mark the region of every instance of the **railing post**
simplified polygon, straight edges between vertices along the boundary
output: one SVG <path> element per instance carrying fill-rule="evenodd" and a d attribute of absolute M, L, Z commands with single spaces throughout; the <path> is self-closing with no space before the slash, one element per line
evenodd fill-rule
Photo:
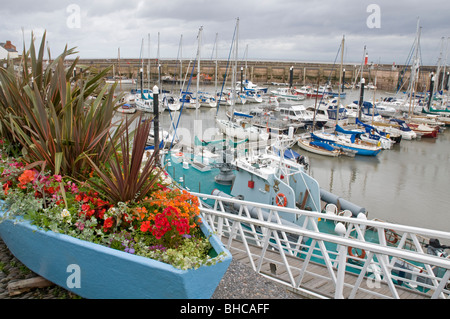
<path fill-rule="evenodd" d="M 344 298 L 343 293 L 345 274 L 346 262 L 347 256 L 346 247 L 343 245 L 339 245 L 338 254 L 338 268 L 336 282 L 335 295 L 335 299 L 342 299 Z M 335 232 L 339 234 L 339 235 L 343 237 L 345 235 L 346 231 L 346 227 L 340 222 L 338 222 L 335 227 Z"/>
<path fill-rule="evenodd" d="M 440 284 L 439 284 L 431 298 L 433 299 L 437 299 L 440 295 L 443 298 L 445 298 L 445 296 L 442 292 L 444 288 L 449 280 L 450 276 L 450 270 L 447 270 L 441 280 Z"/>

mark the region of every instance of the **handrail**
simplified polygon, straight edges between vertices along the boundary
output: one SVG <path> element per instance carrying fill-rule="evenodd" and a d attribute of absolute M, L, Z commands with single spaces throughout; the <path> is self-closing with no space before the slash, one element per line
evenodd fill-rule
<path fill-rule="evenodd" d="M 450 239 L 450 233 L 440 231 L 350 217 L 346 217 L 315 212 L 256 203 L 242 200 L 191 192 L 200 199 L 208 199 L 216 201 L 213 208 L 201 203 L 200 210 L 218 236 L 225 239 L 229 250 L 238 240 L 245 248 L 234 248 L 245 254 L 254 270 L 265 276 L 288 286 L 292 289 L 317 296 L 326 297 L 330 294 L 320 294 L 303 285 L 303 279 L 307 275 L 329 281 L 334 288 L 334 298 L 356 298 L 359 291 L 377 297 L 390 298 L 388 292 L 395 298 L 400 298 L 399 288 L 402 283 L 407 283 L 410 292 L 429 298 L 449 298 L 450 259 L 431 255 L 423 251 L 420 237 L 427 236 L 446 241 Z M 293 225 L 282 224 L 278 213 L 293 213 L 298 216 L 303 215 L 312 226 L 307 229 Z M 288 279 L 281 279 L 262 270 L 264 263 L 277 263 L 286 270 Z M 318 224 L 319 219 L 334 221 L 337 229 L 341 230 L 334 234 L 319 231 Z M 374 277 L 387 288 L 381 294 L 379 289 L 367 289 L 361 286 L 363 280 Z M 378 237 L 378 242 L 367 242 L 364 238 L 364 232 L 370 227 Z M 386 231 L 398 233 L 398 245 L 392 246 L 386 240 Z M 320 259 L 327 275 L 316 273 L 309 268 Z M 348 256 L 351 247 L 368 252 L 363 256 Z M 226 210 L 226 203 L 237 204 L 239 210 L 236 214 Z M 249 207 L 258 211 L 258 218 L 250 217 Z M 269 251 L 279 254 L 277 261 L 268 255 Z M 347 280 L 351 275 L 358 278 L 351 284 Z M 257 253 L 252 252 L 252 243 L 259 249 Z M 355 273 L 346 271 L 350 267 L 359 270 Z M 262 212 L 269 213 L 269 218 L 265 221 Z M 408 240 L 414 249 L 405 247 Z M 331 243 L 336 249 L 325 248 Z M 401 266 L 406 264 L 412 265 L 409 269 Z M 358 265 L 352 264 L 350 260 L 358 261 Z M 302 266 L 298 266 L 298 260 L 302 260 Z M 420 292 L 414 289 L 418 287 L 422 288 Z M 306 239 L 311 242 L 306 245 Z M 273 222 L 273 216 L 277 222 Z M 313 258 L 317 259 L 314 263 Z"/>
<path fill-rule="evenodd" d="M 311 211 L 296 209 L 291 208 L 258 203 L 242 200 L 235 198 L 228 198 L 212 195 L 193 192 L 189 192 L 193 195 L 196 196 L 200 199 L 204 198 L 209 199 L 219 200 L 242 205 L 259 207 L 262 209 L 273 210 L 275 207 L 278 212 L 285 212 L 300 215 L 318 218 L 324 218 L 336 221 L 357 223 L 361 225 L 374 227 L 375 228 L 382 228 L 396 230 L 402 232 L 410 232 L 420 234 L 424 236 L 444 238 L 450 241 L 450 232 L 447 232 L 418 227 L 399 224 L 375 220 L 359 219 L 355 220 L 355 218 L 336 215 L 325 215 L 322 213 Z"/>

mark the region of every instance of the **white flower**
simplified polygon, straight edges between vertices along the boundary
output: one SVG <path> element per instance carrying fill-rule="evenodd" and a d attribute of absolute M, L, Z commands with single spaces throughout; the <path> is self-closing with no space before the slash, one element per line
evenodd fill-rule
<path fill-rule="evenodd" d="M 104 219 L 108 218 L 109 217 L 113 217 L 117 215 L 117 209 L 114 207 L 110 207 L 112 208 L 109 208 L 107 212 L 104 215 Z"/>
<path fill-rule="evenodd" d="M 70 217 L 70 213 L 67 209 L 63 209 L 61 213 L 61 217 L 65 218 L 66 217 Z"/>

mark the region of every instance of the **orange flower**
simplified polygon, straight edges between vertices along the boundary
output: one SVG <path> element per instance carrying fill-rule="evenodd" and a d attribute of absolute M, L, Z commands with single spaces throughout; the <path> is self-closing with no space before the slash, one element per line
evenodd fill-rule
<path fill-rule="evenodd" d="M 136 211 L 138 214 L 141 220 L 143 220 L 144 219 L 147 212 L 146 208 L 144 207 L 138 207 L 137 206 Z"/>
<path fill-rule="evenodd" d="M 165 239 L 171 240 L 177 236 L 181 236 L 185 234 L 189 234 L 190 230 L 196 228 L 195 218 L 200 214 L 198 198 L 185 191 L 175 190 L 166 191 L 160 190 L 153 193 L 149 197 L 142 200 L 141 207 L 137 207 L 133 209 L 135 215 L 140 222 L 135 226 L 140 227 L 142 232 L 150 231 L 157 239 L 161 239 L 168 231 L 170 236 Z"/>
<path fill-rule="evenodd" d="M 35 171 L 31 170 L 25 170 L 22 174 L 18 179 L 19 180 L 21 184 L 25 184 L 34 180 L 36 175 Z"/>

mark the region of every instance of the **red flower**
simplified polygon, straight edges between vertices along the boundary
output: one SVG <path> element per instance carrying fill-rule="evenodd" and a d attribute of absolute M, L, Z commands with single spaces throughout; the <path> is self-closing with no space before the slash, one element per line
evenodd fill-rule
<path fill-rule="evenodd" d="M 176 208 L 172 206 L 169 206 L 163 210 L 163 214 L 165 214 L 167 216 L 172 216 L 172 212 L 175 216 L 177 213 L 177 212 Z"/>
<path fill-rule="evenodd" d="M 104 222 L 103 228 L 105 232 L 106 231 L 113 226 L 114 222 L 113 218 L 111 217 L 107 218 Z"/>
<path fill-rule="evenodd" d="M 162 238 L 166 233 L 167 232 L 172 229 L 172 228 L 167 217 L 167 216 L 171 216 L 171 210 L 169 210 L 165 209 L 163 213 L 160 213 L 155 216 L 155 223 L 153 226 L 151 231 L 154 236 L 158 239 Z"/>
<path fill-rule="evenodd" d="M 184 218 L 181 218 L 177 220 L 174 220 L 172 224 L 175 225 L 176 228 L 180 235 L 189 234 L 189 230 L 190 230 L 189 226 L 189 222 L 188 219 Z"/>
<path fill-rule="evenodd" d="M 94 215 L 95 211 L 96 210 L 92 209 L 86 212 L 86 217 L 89 218 Z"/>
<path fill-rule="evenodd" d="M 145 232 L 149 230 L 150 226 L 150 221 L 144 221 L 141 225 L 140 230 L 143 232 Z"/>
<path fill-rule="evenodd" d="M 49 187 L 46 189 L 48 193 L 53 194 L 55 193 L 55 188 L 53 187 Z"/>
<path fill-rule="evenodd" d="M 97 213 L 98 217 L 98 218 L 102 219 L 104 218 L 104 214 L 106 211 L 106 209 L 104 208 L 102 209 Z"/>
<path fill-rule="evenodd" d="M 12 185 L 12 181 L 8 180 L 7 182 L 3 184 L 3 189 L 6 196 L 8 193 L 8 191 L 11 185 Z"/>

